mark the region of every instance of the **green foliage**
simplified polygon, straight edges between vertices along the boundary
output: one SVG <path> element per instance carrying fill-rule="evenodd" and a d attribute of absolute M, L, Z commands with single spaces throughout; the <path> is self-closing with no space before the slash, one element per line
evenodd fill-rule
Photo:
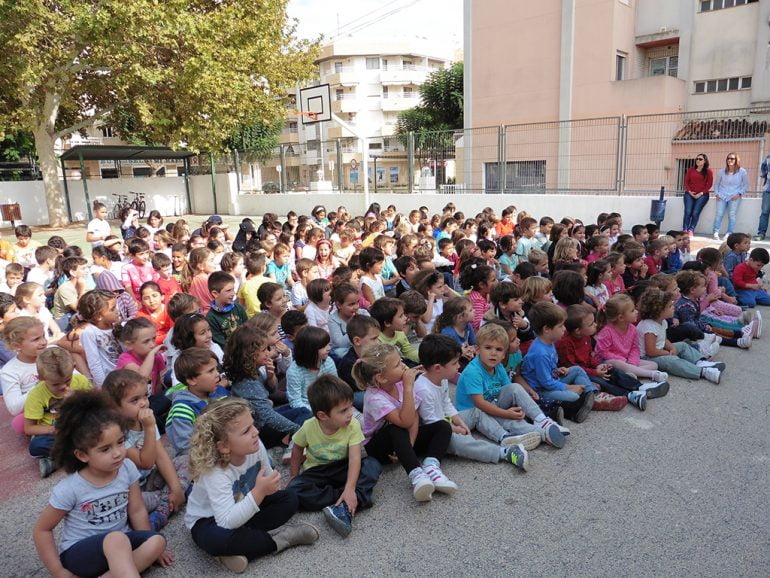
<path fill-rule="evenodd" d="M 18 162 L 25 158 L 35 159 L 35 151 L 34 140 L 30 132 L 18 131 L 17 132 L 5 133 L 0 141 L 0 161 L 7 162 Z"/>
<path fill-rule="evenodd" d="M 250 125 L 239 127 L 225 143 L 226 149 L 239 151 L 245 159 L 264 163 L 273 157 L 274 150 L 280 145 L 280 136 L 283 126 L 283 121 L 269 123 L 258 121 Z"/>

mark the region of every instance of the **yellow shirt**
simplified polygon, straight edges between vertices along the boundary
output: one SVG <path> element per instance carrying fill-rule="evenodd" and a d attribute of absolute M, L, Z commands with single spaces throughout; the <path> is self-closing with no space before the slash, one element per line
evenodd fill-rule
<path fill-rule="evenodd" d="M 257 314 L 261 311 L 261 305 L 257 297 L 257 292 L 260 286 L 267 282 L 272 282 L 273 280 L 263 275 L 255 276 L 250 278 L 242 284 L 238 292 L 238 298 L 245 308 L 249 318 Z"/>
<path fill-rule="evenodd" d="M 25 401 L 24 408 L 24 417 L 35 422 L 40 425 L 55 425 L 56 415 L 61 404 L 65 398 L 61 398 L 55 397 L 47 387 L 44 381 L 40 381 L 30 390 Z M 81 374 L 73 374 L 70 388 L 72 391 L 79 390 L 91 390 L 92 386 L 86 377 Z"/>
<path fill-rule="evenodd" d="M 348 459 L 348 448 L 361 443 L 364 439 L 359 421 L 353 418 L 348 426 L 337 430 L 333 435 L 324 434 L 316 417 L 307 420 L 293 436 L 293 440 L 296 445 L 305 448 L 305 455 L 306 459 L 303 465 L 303 470 L 318 466 L 326 465 L 339 460 Z"/>

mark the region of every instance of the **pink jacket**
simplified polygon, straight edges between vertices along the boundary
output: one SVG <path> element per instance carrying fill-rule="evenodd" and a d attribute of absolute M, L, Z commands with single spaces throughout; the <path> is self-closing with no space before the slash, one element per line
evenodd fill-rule
<path fill-rule="evenodd" d="M 613 359 L 624 361 L 632 365 L 638 366 L 640 362 L 640 353 L 636 329 L 635 325 L 630 324 L 624 334 L 621 334 L 615 326 L 608 324 L 596 335 L 595 355 L 603 362 Z"/>

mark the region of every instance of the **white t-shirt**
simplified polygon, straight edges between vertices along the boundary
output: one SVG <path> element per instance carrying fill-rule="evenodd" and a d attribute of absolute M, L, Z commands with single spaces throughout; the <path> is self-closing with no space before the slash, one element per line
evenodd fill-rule
<path fill-rule="evenodd" d="M 449 395 L 449 386 L 447 380 L 442 380 L 441 386 L 436 386 L 425 374 L 421 374 L 415 381 L 414 386 L 415 395 L 421 399 L 421 403 L 417 409 L 421 421 L 426 424 L 434 423 L 442 420 L 446 417 L 451 417 L 459 413 L 451 401 Z"/>
<path fill-rule="evenodd" d="M 27 282 L 35 282 L 47 289 L 53 279 L 54 275 L 54 271 L 44 271 L 41 267 L 37 266 L 29 270 L 27 277 Z"/>
<path fill-rule="evenodd" d="M 95 218 L 88 223 L 87 228 L 87 233 L 91 233 L 101 237 L 103 239 L 91 242 L 92 248 L 102 245 L 104 237 L 109 236 L 111 232 L 110 225 L 108 221 Z"/>
<path fill-rule="evenodd" d="M 4 365 L 0 371 L 0 383 L 2 386 L 3 398 L 9 413 L 14 416 L 21 414 L 23 410 L 25 401 L 28 393 L 36 384 L 39 380 L 36 363 L 26 363 L 19 360 L 18 357 L 14 357 Z"/>
<path fill-rule="evenodd" d="M 125 437 L 125 444 L 126 449 L 130 449 L 135 448 L 141 451 L 144 445 L 144 441 L 145 433 L 143 429 L 139 430 L 135 430 L 127 429 Z M 155 467 L 155 466 L 148 469 L 139 469 L 140 477 L 139 481 L 142 486 Z M 160 434 L 157 426 L 154 426 L 155 434 L 155 438 L 159 444 Z"/>
<path fill-rule="evenodd" d="M 360 276 L 360 283 L 369 287 L 373 294 L 375 301 L 385 296 L 385 292 L 383 283 L 382 278 L 377 274 L 373 280 L 367 276 Z"/>
<path fill-rule="evenodd" d="M 645 335 L 650 333 L 655 335 L 656 339 L 656 349 L 664 349 L 665 345 L 666 337 L 667 321 L 664 320 L 662 324 L 650 319 L 645 319 L 638 323 L 637 328 L 637 332 L 641 357 L 647 357 L 645 342 Z"/>
<path fill-rule="evenodd" d="M 100 389 L 108 373 L 114 370 L 122 350 L 119 344 L 109 329 L 102 330 L 89 323 L 80 335 L 80 342 L 83 347 L 87 363 L 92 374 L 94 385 Z"/>

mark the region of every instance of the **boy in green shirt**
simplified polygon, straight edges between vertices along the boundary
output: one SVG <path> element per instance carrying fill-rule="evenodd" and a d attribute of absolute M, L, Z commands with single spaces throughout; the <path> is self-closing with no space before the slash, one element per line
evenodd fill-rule
<path fill-rule="evenodd" d="M 235 279 L 231 274 L 221 271 L 211 273 L 208 279 L 208 288 L 214 299 L 206 316 L 212 332 L 212 340 L 224 349 L 229 338 L 239 326 L 247 322 L 248 316 L 244 307 L 235 301 Z"/>

